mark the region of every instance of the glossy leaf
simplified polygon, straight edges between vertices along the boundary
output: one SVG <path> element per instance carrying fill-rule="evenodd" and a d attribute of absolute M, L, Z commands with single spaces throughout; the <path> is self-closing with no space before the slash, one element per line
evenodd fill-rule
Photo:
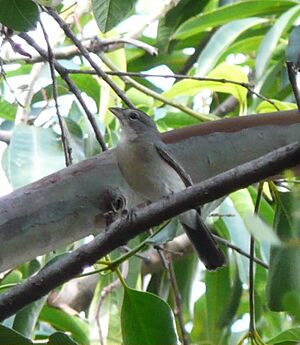
<path fill-rule="evenodd" d="M 39 317 L 40 312 L 47 299 L 47 296 L 44 296 L 44 297 L 28 305 L 16 314 L 14 321 L 13 328 L 25 336 L 31 339 L 34 335 L 34 330 Z"/>
<path fill-rule="evenodd" d="M 58 138 L 51 128 L 46 129 L 37 127 L 20 124 L 14 128 L 9 147 L 7 149 L 6 160 L 3 162 L 5 171 L 11 184 L 15 188 L 28 184 L 65 167 L 64 158 L 62 148 Z"/>
<path fill-rule="evenodd" d="M 295 327 L 297 328 L 292 328 L 284 331 L 272 338 L 267 341 L 267 344 L 272 345 L 290 343 L 298 343 L 300 340 L 300 327 Z"/>
<path fill-rule="evenodd" d="M 227 217 L 223 217 L 222 220 L 229 232 L 231 241 L 237 246 L 246 252 L 249 250 L 250 236 L 245 224 L 243 220 L 238 211 L 239 206 L 237 205 L 238 201 L 233 202 L 231 198 L 227 198 L 221 205 L 219 208 L 219 212 L 222 214 L 228 214 L 233 216 Z M 236 254 L 237 261 L 240 280 L 241 278 L 242 283 L 248 284 L 248 259 L 238 254 Z"/>
<path fill-rule="evenodd" d="M 66 331 L 71 333 L 72 338 L 80 344 L 84 345 L 89 343 L 89 331 L 88 324 L 83 320 L 76 316 L 71 316 L 73 315 L 68 314 L 62 310 L 50 307 L 46 305 L 42 310 L 40 316 L 40 320 L 50 323 L 54 327 L 60 330 Z"/>
<path fill-rule="evenodd" d="M 122 20 L 128 15 L 133 8 L 137 0 L 92 0 L 93 11 L 97 23 L 99 27 L 102 32 L 107 32 L 113 28 Z"/>
<path fill-rule="evenodd" d="M 165 16 L 160 19 L 158 28 L 157 39 L 157 45 L 160 51 L 167 51 L 169 46 L 170 40 L 171 35 L 175 32 L 179 25 L 189 18 L 194 16 L 202 12 L 203 8 L 209 3 L 209 0 L 193 1 L 195 0 L 181 0 L 175 7 L 171 8 Z"/>
<path fill-rule="evenodd" d="M 274 105 L 267 101 L 262 101 L 256 109 L 256 112 L 259 113 L 266 113 L 273 112 L 277 110 Z M 274 99 L 274 100 L 271 101 L 277 106 L 279 110 L 283 111 L 297 109 L 297 105 L 295 103 L 285 102 L 279 101 Z"/>
<path fill-rule="evenodd" d="M 78 343 L 76 342 L 67 335 L 58 331 L 50 336 L 47 345 L 78 345 Z"/>
<path fill-rule="evenodd" d="M 126 288 L 124 292 L 124 298 L 121 313 L 121 324 L 123 341 L 124 345 L 176 345 L 179 343 L 175 325 L 174 317 L 171 309 L 167 303 L 154 294 Z"/>
<path fill-rule="evenodd" d="M 33 345 L 33 344 L 30 340 L 19 333 L 15 331 L 0 324 L 0 345 Z"/>
<path fill-rule="evenodd" d="M 271 310 L 276 311 L 288 311 L 300 320 L 300 298 L 299 294 L 300 288 L 300 246 L 296 244 L 291 244 L 284 247 L 272 247 L 270 258 L 270 267 L 267 285 L 267 292 L 268 304 Z M 288 193 L 279 193 L 277 199 L 278 203 L 274 225 L 278 235 L 282 241 L 288 241 L 299 240 L 299 230 L 294 218 L 295 204 L 294 205 L 295 199 Z"/>
<path fill-rule="evenodd" d="M 174 39 L 185 39 L 202 31 L 231 22 L 237 19 L 248 18 L 254 16 L 263 16 L 271 14 L 284 12 L 297 3 L 296 1 L 283 1 L 277 0 L 255 1 L 251 0 L 249 1 L 243 1 L 220 7 L 213 11 L 196 16 L 191 18 L 180 26 L 173 36 Z"/>
<path fill-rule="evenodd" d="M 257 54 L 256 61 L 256 69 L 255 67 L 256 78 L 258 79 L 262 76 L 275 48 L 283 33 L 287 31 L 293 24 L 294 21 L 298 18 L 300 11 L 300 5 L 293 7 L 279 17 L 271 28 L 266 35 L 261 43 Z"/>
<path fill-rule="evenodd" d="M 1 7 L 0 16 L 0 23 L 1 23 L 13 30 L 24 32 L 24 31 L 28 31 L 35 28 L 38 19 L 39 13 L 37 5 L 33 1 L 29 0 L 0 0 L 0 9 Z"/>
<path fill-rule="evenodd" d="M 231 292 L 230 279 L 230 271 L 228 266 L 226 266 L 221 268 L 214 272 L 207 271 L 205 276 L 206 290 L 206 304 L 207 326 L 208 340 L 214 343 L 219 343 L 221 339 L 222 335 L 222 331 L 223 325 L 220 319 L 221 315 L 225 312 L 225 308 L 228 308 L 228 304 L 230 299 Z"/>
<path fill-rule="evenodd" d="M 224 50 L 228 48 L 237 38 L 240 35 L 247 30 L 256 25 L 261 24 L 267 20 L 260 18 L 254 17 L 250 18 L 235 20 L 219 28 L 202 51 L 197 61 L 198 65 L 197 74 L 201 76 L 205 76 L 215 65 Z"/>
<path fill-rule="evenodd" d="M 163 229 L 149 237 L 146 242 L 148 243 L 146 244 L 157 245 L 161 245 L 166 243 L 174 238 L 176 234 L 178 226 L 178 222 L 176 219 L 172 219 L 169 223 L 166 224 Z"/>

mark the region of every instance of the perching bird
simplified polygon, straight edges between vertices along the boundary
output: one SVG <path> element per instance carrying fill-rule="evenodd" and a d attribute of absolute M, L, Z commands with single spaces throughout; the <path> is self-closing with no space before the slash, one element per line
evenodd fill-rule
<path fill-rule="evenodd" d="M 116 148 L 116 154 L 118 165 L 122 174 L 129 185 L 136 193 L 146 201 L 154 202 L 172 193 L 180 191 L 193 184 L 190 177 L 172 155 L 167 146 L 162 140 L 154 122 L 148 115 L 141 111 L 134 109 L 110 108 L 110 111 L 119 119 L 121 127 L 121 132 L 120 141 Z M 180 214 L 179 219 L 186 233 L 196 250 L 200 259 L 209 270 L 215 270 L 225 264 L 225 258 L 223 252 L 219 249 L 215 240 L 207 228 L 196 210 L 193 209 Z"/>

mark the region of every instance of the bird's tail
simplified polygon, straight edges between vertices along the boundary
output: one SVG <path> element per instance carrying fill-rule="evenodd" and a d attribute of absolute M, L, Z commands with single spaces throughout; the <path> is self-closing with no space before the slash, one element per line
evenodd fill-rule
<path fill-rule="evenodd" d="M 197 252 L 199 259 L 201 260 L 208 270 L 215 270 L 218 268 L 223 266 L 226 262 L 224 254 L 218 246 L 216 241 L 210 232 L 207 228 L 198 212 L 195 210 L 191 210 L 180 215 L 179 219 L 186 233 L 193 245 Z"/>

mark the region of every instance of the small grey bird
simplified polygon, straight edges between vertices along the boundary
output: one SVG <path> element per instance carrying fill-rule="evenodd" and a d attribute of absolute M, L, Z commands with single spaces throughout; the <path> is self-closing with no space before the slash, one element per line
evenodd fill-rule
<path fill-rule="evenodd" d="M 191 179 L 180 164 L 173 158 L 166 144 L 163 142 L 154 122 L 148 115 L 141 111 L 134 109 L 110 108 L 110 111 L 119 119 L 121 127 L 121 134 L 120 141 L 116 148 L 116 154 L 118 165 L 122 174 L 131 188 L 141 197 L 146 201 L 154 202 L 169 194 L 180 191 L 193 184 Z M 215 270 L 225 264 L 225 258 L 223 252 L 219 249 L 215 240 L 207 228 L 196 210 L 192 209 L 179 215 L 179 219 L 186 233 L 196 250 L 200 259 L 209 270 Z"/>

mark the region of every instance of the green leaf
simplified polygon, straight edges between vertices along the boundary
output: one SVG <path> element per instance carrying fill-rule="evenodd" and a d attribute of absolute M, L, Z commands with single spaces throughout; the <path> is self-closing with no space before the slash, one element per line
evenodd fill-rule
<path fill-rule="evenodd" d="M 299 59 L 300 53 L 299 49 L 300 45 L 300 26 L 298 26 L 294 28 L 290 34 L 290 35 L 287 48 L 286 51 L 286 60 L 290 62 L 293 62 L 296 66 L 299 62 Z"/>
<path fill-rule="evenodd" d="M 250 18 L 235 20 L 219 28 L 202 51 L 197 61 L 198 65 L 197 74 L 201 76 L 205 76 L 215 65 L 222 53 L 226 49 L 235 41 L 237 37 L 250 28 L 254 26 L 262 23 L 266 21 L 266 19 L 254 17 Z"/>
<path fill-rule="evenodd" d="M 221 302 L 225 304 L 224 305 L 223 309 L 220 314 L 218 320 L 218 324 L 219 328 L 223 328 L 231 325 L 236 315 L 243 291 L 242 284 L 239 277 L 238 272 L 235 272 L 235 274 L 232 287 L 231 286 L 229 298 L 226 295 L 227 299 L 226 303 L 224 303 L 226 301 Z"/>
<path fill-rule="evenodd" d="M 37 5 L 33 1 L 29 0 L 0 0 L 0 9 L 1 7 L 0 16 L 0 22 L 6 26 L 13 30 L 24 32 L 35 28 L 38 19 L 39 13 Z"/>
<path fill-rule="evenodd" d="M 157 124 L 159 128 L 163 128 L 172 129 L 192 125 L 199 123 L 199 120 L 198 120 L 187 114 L 182 112 L 168 112 L 163 118 L 158 120 L 156 123 Z"/>
<path fill-rule="evenodd" d="M 267 284 L 267 297 L 269 308 L 273 311 L 286 311 L 290 313 L 300 320 L 300 298 L 299 294 L 300 288 L 300 246 L 296 244 L 291 244 L 284 247 L 272 247 L 270 257 L 270 266 Z M 294 212 L 298 209 L 299 199 L 294 204 L 294 197 L 289 193 L 278 193 L 277 200 L 277 207 L 274 224 L 275 230 L 282 241 L 299 241 L 299 226 L 295 223 Z"/>
<path fill-rule="evenodd" d="M 73 81 L 74 81 L 76 85 L 80 90 L 82 92 L 84 92 L 96 102 L 97 107 L 100 99 L 100 92 L 101 92 L 99 83 L 94 76 L 90 75 L 86 75 L 74 74 L 70 76 Z"/>
<path fill-rule="evenodd" d="M 163 229 L 149 237 L 146 242 L 148 244 L 155 245 L 159 245 L 164 244 L 174 238 L 176 234 L 178 225 L 178 221 L 174 218 L 169 222 L 168 222 L 166 226 L 165 225 Z"/>
<path fill-rule="evenodd" d="M 69 132 L 68 143 L 71 149 L 73 161 L 75 163 L 85 159 L 84 148 L 84 140 L 82 131 L 79 125 L 74 121 L 69 118 L 65 118 L 62 120 L 64 120 L 67 126 L 68 132 Z"/>
<path fill-rule="evenodd" d="M 286 12 L 278 18 L 274 24 L 265 36 L 261 43 L 257 54 L 256 61 L 256 65 L 255 70 L 257 80 L 264 74 L 266 67 L 282 35 L 285 32 L 292 26 L 294 21 L 298 18 L 300 11 L 300 5 L 293 7 Z"/>
<path fill-rule="evenodd" d="M 25 336 L 29 338 L 32 338 L 34 334 L 34 329 L 36 325 L 40 312 L 47 299 L 47 296 L 43 296 L 45 297 L 39 299 L 35 302 L 31 303 L 17 313 L 14 320 L 13 327 L 15 330 L 19 332 Z"/>
<path fill-rule="evenodd" d="M 124 292 L 124 296 L 121 314 L 121 324 L 123 341 L 124 345 L 177 345 L 179 342 L 176 330 L 174 317 L 171 309 L 167 303 L 154 294 L 126 288 Z"/>
<path fill-rule="evenodd" d="M 161 18 L 159 22 L 157 37 L 157 46 L 160 52 L 163 50 L 167 52 L 170 41 L 171 36 L 175 31 L 178 27 L 182 23 L 189 18 L 200 13 L 210 0 L 193 1 L 195 0 L 181 0 L 177 5 L 169 10 L 166 15 Z"/>
<path fill-rule="evenodd" d="M 239 196 L 236 196 L 237 200 L 232 200 L 232 198 L 226 198 L 224 202 L 220 205 L 219 212 L 222 214 L 229 214 L 234 216 L 228 217 L 222 217 L 221 221 L 226 227 L 230 235 L 230 241 L 237 246 L 246 252 L 249 250 L 250 236 L 245 224 L 239 212 L 240 207 L 238 202 L 242 203 L 243 199 L 243 195 Z M 241 278 L 242 283 L 248 284 L 248 266 L 249 262 L 248 259 L 238 254 L 236 254 L 237 261 L 240 280 Z M 244 202 L 247 204 L 247 201 Z"/>
<path fill-rule="evenodd" d="M 193 17 L 181 25 L 175 33 L 173 39 L 185 39 L 208 29 L 210 29 L 238 19 L 247 18 L 254 16 L 265 16 L 271 14 L 281 13 L 286 11 L 291 7 L 298 3 L 295 1 L 267 0 L 263 1 L 257 0 L 249 0 L 228 5 L 217 8 L 216 10 Z"/>
<path fill-rule="evenodd" d="M 72 338 L 80 344 L 84 345 L 89 344 L 89 328 L 87 323 L 83 320 L 76 316 L 73 316 L 61 310 L 54 308 L 45 305 L 40 315 L 40 320 L 50 323 L 54 327 L 67 332 L 71 333 Z"/>
<path fill-rule="evenodd" d="M 207 332 L 208 338 L 211 342 L 216 344 L 220 342 L 220 338 L 222 334 L 222 330 L 223 326 L 221 322 L 220 317 L 225 311 L 228 307 L 228 303 L 231 295 L 230 276 L 229 265 L 221 268 L 214 272 L 206 271 L 205 277 L 206 289 L 206 306 L 207 328 Z"/>
<path fill-rule="evenodd" d="M 246 106 L 247 89 L 239 85 L 228 83 L 217 82 L 204 80 L 205 81 L 191 80 L 186 79 L 174 84 L 171 89 L 167 91 L 162 94 L 165 98 L 171 99 L 178 96 L 184 95 L 193 96 L 199 92 L 203 90 L 208 89 L 217 92 L 229 93 L 238 99 L 241 105 L 241 111 Z M 247 83 L 248 81 L 247 75 L 246 75 L 241 67 L 232 65 L 226 63 L 222 63 L 207 75 L 208 78 L 225 79 L 243 83 Z"/>
<path fill-rule="evenodd" d="M 256 109 L 256 113 L 267 113 L 277 111 L 277 110 L 271 103 L 267 101 L 262 101 Z M 279 110 L 283 111 L 297 109 L 297 105 L 294 103 L 280 101 L 272 99 L 272 100 Z"/>
<path fill-rule="evenodd" d="M 193 328 L 191 334 L 191 339 L 193 343 L 198 344 L 202 343 L 206 343 L 208 330 L 207 325 L 207 316 L 206 299 L 205 295 L 202 295 L 194 304 L 193 306 L 194 318 Z"/>
<path fill-rule="evenodd" d="M 64 158 L 61 144 L 56 135 L 51 128 L 46 129 L 20 124 L 14 128 L 12 135 L 11 140 L 6 152 L 6 158 L 3 162 L 3 167 L 10 182 L 14 188 L 17 188 L 30 183 L 65 167 Z"/>
<path fill-rule="evenodd" d="M 95 19 L 101 31 L 105 33 L 113 28 L 120 22 L 125 19 L 133 8 L 137 0 L 92 0 L 93 11 L 94 13 Z"/>
<path fill-rule="evenodd" d="M 239 53 L 247 55 L 253 53 L 254 55 L 258 49 L 258 47 L 263 37 L 264 36 L 252 36 L 244 39 L 240 38 L 239 39 L 239 40 L 233 43 L 223 52 L 218 61 L 221 62 L 225 61 L 229 54 L 237 54 Z"/>
<path fill-rule="evenodd" d="M 271 345 L 280 344 L 287 342 L 293 342 L 298 343 L 300 340 L 300 327 L 296 327 L 298 328 L 293 328 L 286 330 L 272 338 L 267 341 L 266 343 Z"/>
<path fill-rule="evenodd" d="M 6 120 L 10 121 L 14 121 L 16 116 L 17 108 L 16 106 L 10 103 L 5 100 L 1 100 L 0 103 L 0 117 Z"/>
<path fill-rule="evenodd" d="M 231 194 L 230 197 L 233 202 L 235 207 L 239 214 L 247 231 L 260 241 L 276 245 L 280 245 L 280 240 L 276 234 L 273 230 L 271 226 L 263 222 L 259 217 L 254 214 L 254 205 L 252 201 L 251 195 L 247 189 L 241 189 Z"/>
<path fill-rule="evenodd" d="M 98 141 L 96 139 L 94 131 L 86 115 L 83 111 L 82 107 L 79 105 L 77 101 L 74 101 L 71 106 L 69 112 L 68 117 L 73 123 L 75 122 L 79 127 L 80 125 L 80 130 L 77 128 L 76 132 L 77 136 L 76 140 L 79 145 L 77 145 L 80 155 L 82 150 L 84 151 L 85 158 L 87 158 L 99 153 L 100 153 L 100 149 Z M 104 130 L 102 123 L 99 121 L 98 117 L 95 117 L 96 122 L 100 130 Z M 80 146 L 83 139 L 83 147 Z"/>
<path fill-rule="evenodd" d="M 61 332 L 56 332 L 50 336 L 47 345 L 78 345 L 78 343 L 76 342 L 68 336 L 68 335 Z"/>
<path fill-rule="evenodd" d="M 15 331 L 0 324 L 0 345 L 33 345 L 33 344 L 30 340 L 19 333 Z"/>

